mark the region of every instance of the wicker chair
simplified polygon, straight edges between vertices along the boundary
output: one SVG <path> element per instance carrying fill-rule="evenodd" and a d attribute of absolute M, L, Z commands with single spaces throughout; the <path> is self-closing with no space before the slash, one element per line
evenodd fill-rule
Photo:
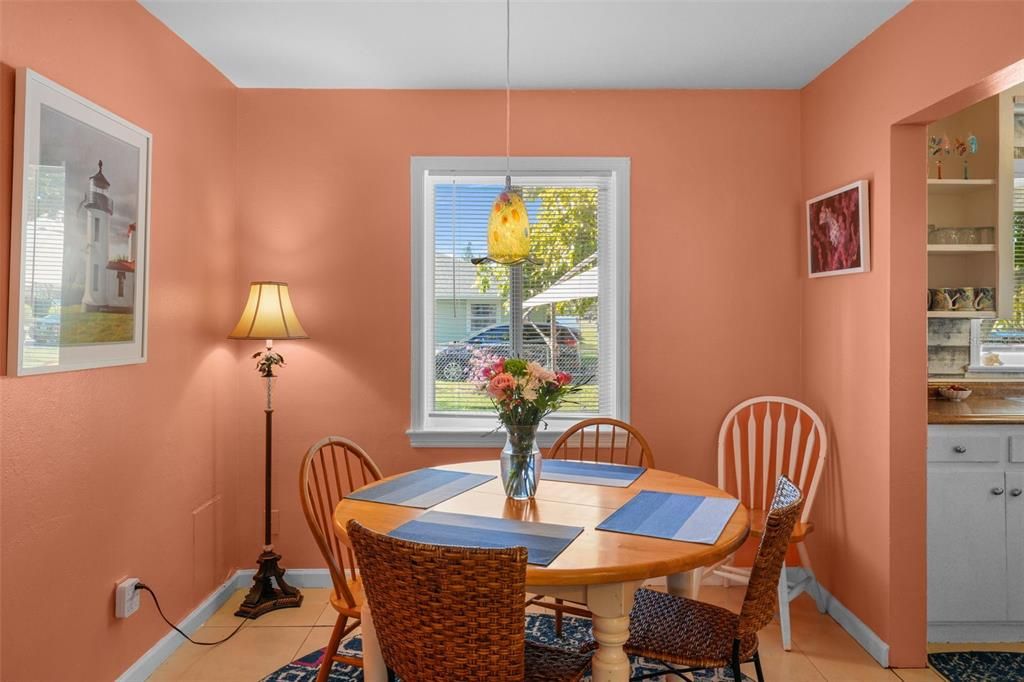
<path fill-rule="evenodd" d="M 527 552 L 524 547 L 492 549 L 440 546 L 411 542 L 375 533 L 351 519 L 346 530 L 364 574 L 366 594 L 374 619 L 377 637 L 391 680 L 397 677 L 410 682 L 449 682 L 453 680 L 500 680 L 510 682 L 555 682 L 580 680 L 589 664 L 590 655 L 525 641 L 525 584 Z"/>
<path fill-rule="evenodd" d="M 543 455 L 548 459 L 601 462 L 654 468 L 653 452 L 645 437 L 631 424 L 611 418 L 600 417 L 582 420 L 568 428 Z M 563 627 L 563 615 L 567 613 L 590 618 L 592 613 L 581 605 L 567 604 L 560 598 L 549 600 L 543 595 L 535 595 L 527 602 L 527 606 L 533 605 L 554 611 L 556 634 L 561 638 Z"/>
<path fill-rule="evenodd" d="M 338 655 L 337 650 L 341 639 L 360 625 L 360 609 L 363 602 L 363 587 L 356 570 L 352 551 L 341 544 L 333 530 L 332 517 L 334 509 L 341 498 L 358 488 L 382 478 L 379 468 L 361 447 L 346 438 L 330 436 L 319 441 L 309 448 L 302 462 L 300 472 L 299 491 L 303 512 L 316 542 L 327 564 L 333 582 L 333 592 L 330 601 L 338 615 L 317 676 L 317 682 L 326 682 L 334 662 L 362 667 L 361 658 Z"/>
<path fill-rule="evenodd" d="M 676 675 L 714 668 L 731 667 L 735 680 L 742 680 L 740 663 L 753 661 L 759 682 L 764 680 L 759 657 L 757 632 L 772 620 L 778 597 L 777 584 L 793 528 L 799 517 L 803 501 L 802 493 L 786 476 L 780 476 L 752 569 L 741 611 L 738 615 L 718 606 L 646 589 L 638 590 L 630 618 L 630 636 L 624 647 L 627 653 L 660 661 Z M 666 674 L 660 671 L 632 679 L 645 679 Z"/>

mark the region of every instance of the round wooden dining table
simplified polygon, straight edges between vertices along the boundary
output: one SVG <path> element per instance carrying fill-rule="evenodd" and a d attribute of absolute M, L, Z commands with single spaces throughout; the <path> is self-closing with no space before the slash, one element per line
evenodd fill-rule
<path fill-rule="evenodd" d="M 707 483 L 662 470 L 648 469 L 628 487 L 613 487 L 546 480 L 540 480 L 535 498 L 523 502 L 507 499 L 498 477 L 430 508 L 430 510 L 584 527 L 582 533 L 547 566 L 527 565 L 527 591 L 584 604 L 593 614 L 593 635 L 599 646 L 592 661 L 593 682 L 623 682 L 629 679 L 630 665 L 623 647 L 628 638 L 630 613 L 636 591 L 647 579 L 666 577 L 669 591 L 680 596 L 694 596 L 701 567 L 715 563 L 737 549 L 747 537 L 750 527 L 748 510 L 740 503 L 715 544 L 702 544 L 598 530 L 594 528 L 641 490 L 730 498 L 728 493 Z M 359 500 L 343 499 L 334 510 L 334 528 L 340 539 L 347 544 L 346 525 L 351 518 L 375 532 L 387 533 L 429 510 Z M 386 682 L 387 673 L 378 644 L 369 605 L 364 601 L 361 620 L 364 679 L 368 682 Z M 494 460 L 433 467 L 499 476 L 498 461 Z"/>

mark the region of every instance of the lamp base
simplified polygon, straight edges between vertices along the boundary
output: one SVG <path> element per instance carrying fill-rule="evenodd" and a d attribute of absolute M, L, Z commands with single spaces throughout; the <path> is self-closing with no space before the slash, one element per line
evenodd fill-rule
<path fill-rule="evenodd" d="M 241 617 L 255 619 L 264 614 L 278 609 L 299 607 L 304 599 L 300 590 L 287 584 L 284 580 L 285 569 L 278 566 L 281 556 L 267 546 L 258 559 L 259 568 L 254 577 L 254 583 L 235 615 Z"/>

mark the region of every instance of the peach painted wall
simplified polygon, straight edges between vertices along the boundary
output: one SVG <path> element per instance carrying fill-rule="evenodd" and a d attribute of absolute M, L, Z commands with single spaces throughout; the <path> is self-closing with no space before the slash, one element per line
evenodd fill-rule
<path fill-rule="evenodd" d="M 632 420 L 650 439 L 660 467 L 715 481 L 715 436 L 724 413 L 737 401 L 759 393 L 796 394 L 800 389 L 799 94 L 795 92 L 547 91 L 513 94 L 513 149 L 519 155 L 629 156 L 632 161 Z M 277 390 L 275 424 L 278 473 L 274 482 L 283 531 L 277 542 L 291 566 L 312 566 L 321 563 L 296 503 L 296 470 L 306 447 L 328 432 L 347 435 L 363 444 L 387 474 L 465 458 L 494 457 L 494 451 L 412 449 L 404 433 L 409 425 L 410 325 L 410 223 L 409 164 L 411 155 L 499 155 L 503 153 L 503 93 L 416 91 L 244 91 L 239 92 L 238 202 L 242 277 L 289 280 L 296 308 L 313 340 L 278 344 L 288 361 Z M 255 372 L 245 378 L 241 397 L 248 451 L 260 453 L 260 390 Z M 239 517 L 245 564 L 259 543 L 259 500 Z M 240 469 L 242 487 L 259 486 L 260 471 Z"/>
<path fill-rule="evenodd" d="M 141 365 L 21 378 L 0 378 L 0 467 L 2 494 L 2 680 L 105 680 L 114 679 L 168 631 L 150 603 L 127 622 L 113 618 L 113 582 L 127 575 L 140 576 L 156 589 L 170 618 L 180 620 L 214 589 L 236 565 L 234 518 L 234 397 L 243 362 L 224 336 L 238 315 L 234 179 L 235 89 L 227 80 L 135 2 L 24 2 L 3 0 L 0 47 L 0 216 L 9 216 L 14 70 L 25 65 L 145 128 L 154 134 L 149 333 L 149 362 Z M 9 231 L 0 228 L 0 309 L 6 317 Z M 218 496 L 216 504 L 192 514 Z"/>
<path fill-rule="evenodd" d="M 802 192 L 805 199 L 860 178 L 871 180 L 872 273 L 803 281 L 803 392 L 810 403 L 821 408 L 832 429 L 833 454 L 815 510 L 819 528 L 810 545 L 822 583 L 891 646 L 892 665 L 924 665 L 925 632 L 925 515 L 926 359 L 923 293 L 925 287 L 925 166 L 920 155 L 926 137 L 920 124 L 945 116 L 996 91 L 992 87 L 972 89 L 973 97 L 932 107 L 1024 58 L 1024 4 L 1018 1 L 958 2 L 919 0 L 904 9 L 811 83 L 801 93 Z M 956 34 L 956 49 L 937 49 L 935 35 Z M 930 108 L 928 120 L 918 113 Z"/>

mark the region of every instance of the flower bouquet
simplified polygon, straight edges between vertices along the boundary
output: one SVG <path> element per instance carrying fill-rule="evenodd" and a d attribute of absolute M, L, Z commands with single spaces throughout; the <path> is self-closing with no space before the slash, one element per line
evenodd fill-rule
<path fill-rule="evenodd" d="M 554 372 L 533 361 L 495 356 L 478 355 L 474 359 L 474 377 L 480 389 L 487 393 L 507 434 L 507 442 L 501 454 L 501 475 L 506 495 L 513 499 L 528 499 L 534 496 L 540 475 L 541 461 L 540 451 L 536 444 L 536 433 L 539 425 L 547 415 L 561 407 L 572 394 L 579 391 L 581 387 L 571 384 L 572 377 L 566 372 Z"/>

